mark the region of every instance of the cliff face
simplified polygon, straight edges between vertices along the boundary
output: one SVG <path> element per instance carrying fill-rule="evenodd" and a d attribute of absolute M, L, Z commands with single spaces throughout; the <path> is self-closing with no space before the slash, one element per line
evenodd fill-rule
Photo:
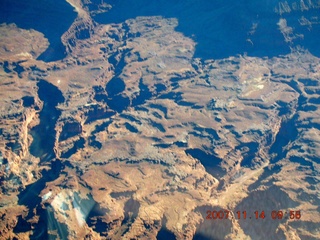
<path fill-rule="evenodd" d="M 32 30 L 23 30 L 11 25 L 0 25 L 1 31 L 7 34 L 1 40 L 0 68 L 1 88 L 0 149 L 1 211 L 0 236 L 23 239 L 39 234 L 45 238 L 52 236 L 74 239 L 149 239 L 174 237 L 178 239 L 246 239 L 316 239 L 319 228 L 319 126 L 318 117 L 320 60 L 307 51 L 294 46 L 288 55 L 270 58 L 237 56 L 216 60 L 193 58 L 196 43 L 175 30 L 178 23 L 176 19 L 157 17 L 140 17 L 117 24 L 99 25 L 91 19 L 92 15 L 108 10 L 110 6 L 101 2 L 96 9 L 89 2 L 69 1 L 78 13 L 78 18 L 62 38 L 69 55 L 60 61 L 47 63 L 35 60 L 48 45 L 42 34 Z M 279 20 L 279 30 L 290 45 L 294 32 L 281 16 Z M 208 211 L 230 211 L 230 215 L 224 219 L 208 219 Z M 283 219 L 271 219 L 272 210 L 287 212 Z M 300 211 L 301 219 L 290 219 L 289 211 Z M 266 219 L 256 218 L 255 212 L 265 212 Z M 25 38 L 24 44 L 19 44 L 19 38 Z M 242 216 L 245 210 L 247 219 Z"/>

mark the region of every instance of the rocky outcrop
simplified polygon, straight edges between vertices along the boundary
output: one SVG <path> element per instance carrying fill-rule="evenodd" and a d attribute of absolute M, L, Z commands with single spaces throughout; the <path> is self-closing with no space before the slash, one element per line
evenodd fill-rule
<path fill-rule="evenodd" d="M 45 63 L 26 56 L 38 56 L 44 47 L 40 43 L 44 36 L 36 32 L 19 30 L 14 26 L 0 26 L 14 38 L 29 37 L 23 46 L 4 40 L 4 49 L 15 49 L 1 54 L 0 168 L 1 192 L 1 234 L 8 238 L 34 237 L 35 235 L 89 239 L 152 238 L 170 237 L 179 239 L 208 238 L 222 239 L 247 238 L 257 239 L 274 238 L 316 238 L 319 211 L 318 146 L 319 79 L 320 63 L 319 58 L 293 44 L 297 37 L 286 21 L 279 20 L 279 29 L 292 49 L 291 54 L 270 58 L 251 57 L 244 55 L 205 61 L 193 58 L 196 42 L 175 30 L 178 23 L 176 19 L 157 17 L 138 17 L 119 24 L 98 25 L 92 21 L 91 14 L 110 9 L 102 1 L 97 9 L 92 8 L 93 3 L 69 0 L 78 13 L 78 18 L 61 39 L 68 49 L 68 56 L 60 61 Z M 301 219 L 270 219 L 273 210 L 281 211 L 302 211 Z M 208 211 L 230 213 L 225 219 L 207 219 Z M 254 211 L 264 212 L 269 219 L 254 219 Z M 249 219 L 238 217 L 237 211 L 246 211 Z M 37 135 L 36 127 L 49 136 Z M 282 9 L 287 9 L 286 4 L 281 2 Z M 45 216 L 50 216 L 52 221 L 47 221 Z"/>

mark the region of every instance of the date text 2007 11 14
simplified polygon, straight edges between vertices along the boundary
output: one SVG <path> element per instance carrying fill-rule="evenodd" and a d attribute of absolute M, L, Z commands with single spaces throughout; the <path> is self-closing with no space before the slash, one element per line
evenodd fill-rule
<path fill-rule="evenodd" d="M 224 210 L 214 211 L 210 210 L 206 211 L 206 220 L 225 219 L 271 219 L 275 220 L 288 219 L 297 220 L 301 218 L 301 212 L 300 210 L 296 211 L 289 210 L 291 211 L 274 210 L 270 212 L 262 211 L 247 211 L 236 211 L 235 214 L 228 210 Z"/>

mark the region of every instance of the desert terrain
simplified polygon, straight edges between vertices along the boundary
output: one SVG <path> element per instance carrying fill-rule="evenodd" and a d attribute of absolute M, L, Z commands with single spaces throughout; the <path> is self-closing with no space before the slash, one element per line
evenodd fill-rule
<path fill-rule="evenodd" d="M 66 48 L 67 56 L 61 60 L 46 62 L 37 59 L 50 44 L 43 34 L 35 30 L 22 29 L 13 24 L 0 25 L 0 194 L 0 237 L 6 239 L 242 239 L 320 239 L 320 149 L 320 58 L 302 47 L 291 47 L 290 54 L 261 58 L 244 54 L 221 59 L 203 59 L 194 57 L 197 42 L 177 31 L 178 19 L 158 16 L 143 16 L 112 24 L 97 24 L 91 16 L 108 10 L 112 7 L 103 1 L 94 9 L 90 8 L 90 1 L 68 0 L 77 13 L 77 18 L 60 40 Z M 301 5 L 284 2 L 275 6 L 279 16 L 279 31 L 289 44 L 298 36 L 285 20 L 284 12 L 301 11 Z M 221 219 L 207 219 L 208 211 L 230 212 Z M 285 217 L 272 219 L 272 211 L 282 211 Z M 317 4 L 305 3 L 305 10 L 320 8 Z M 301 24 L 320 24 L 315 20 L 301 19 Z M 256 211 L 265 213 L 265 218 L 256 217 Z"/>

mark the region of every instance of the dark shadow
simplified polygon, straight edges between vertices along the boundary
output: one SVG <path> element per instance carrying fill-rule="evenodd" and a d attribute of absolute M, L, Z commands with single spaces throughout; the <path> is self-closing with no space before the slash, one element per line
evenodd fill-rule
<path fill-rule="evenodd" d="M 167 220 L 166 216 L 163 216 L 162 220 L 161 221 L 161 226 L 162 224 L 161 228 L 156 237 L 157 240 L 176 240 L 176 237 L 175 237 L 174 233 L 173 233 L 167 229 L 166 224 L 167 224 Z"/>
<path fill-rule="evenodd" d="M 165 228 L 161 228 L 157 235 L 156 239 L 159 240 L 176 240 L 176 238 L 174 234 Z"/>
<path fill-rule="evenodd" d="M 202 150 L 197 148 L 195 149 L 188 149 L 184 151 L 186 152 L 184 153 L 189 154 L 194 158 L 198 159 L 200 162 L 204 167 L 208 173 L 215 177 L 220 177 L 226 172 L 220 167 L 220 163 L 223 161 L 221 159 L 213 155 L 209 154 Z"/>
<path fill-rule="evenodd" d="M 289 53 L 290 49 L 283 36 L 278 29 L 278 23 L 280 16 L 273 12 L 278 2 L 265 0 L 257 4 L 254 0 L 226 1 L 219 0 L 211 1 L 202 0 L 196 1 L 186 0 L 176 0 L 172 1 L 164 0 L 154 0 L 150 1 L 136 0 L 109 0 L 112 8 L 109 12 L 93 16 L 94 20 L 100 23 L 121 23 L 128 19 L 140 16 L 162 16 L 166 18 L 177 18 L 179 23 L 176 30 L 181 32 L 185 35 L 192 38 L 198 43 L 194 57 L 199 57 L 203 59 L 218 58 L 224 58 L 247 52 L 249 55 L 261 57 L 266 56 L 270 57 Z M 252 28 L 253 24 L 258 24 L 254 34 L 248 35 Z M 310 33 L 313 37 L 316 33 Z M 252 42 L 246 40 L 250 38 Z"/>
<path fill-rule="evenodd" d="M 38 60 L 42 60 L 46 62 L 54 61 L 63 59 L 66 55 L 66 49 L 61 41 L 61 37 L 68 29 L 76 18 L 77 14 L 74 10 L 73 7 L 64 0 L 43 0 L 40 2 L 36 0 L 14 0 L 16 1 L 8 0 L 0 0 L 0 23 L 14 23 L 19 27 L 25 29 L 34 29 L 44 34 L 50 44 L 47 50 L 38 57 Z"/>
<path fill-rule="evenodd" d="M 37 84 L 38 88 L 38 93 L 39 97 L 43 103 L 43 107 L 39 115 L 40 120 L 40 124 L 32 128 L 30 132 L 33 138 L 33 142 L 30 146 L 30 153 L 36 157 L 38 157 L 43 161 L 47 161 L 55 157 L 54 147 L 56 136 L 55 126 L 58 119 L 60 117 L 61 111 L 56 108 L 57 104 L 64 102 L 64 98 L 60 90 L 55 86 L 48 82 L 44 80 L 40 80 Z"/>

